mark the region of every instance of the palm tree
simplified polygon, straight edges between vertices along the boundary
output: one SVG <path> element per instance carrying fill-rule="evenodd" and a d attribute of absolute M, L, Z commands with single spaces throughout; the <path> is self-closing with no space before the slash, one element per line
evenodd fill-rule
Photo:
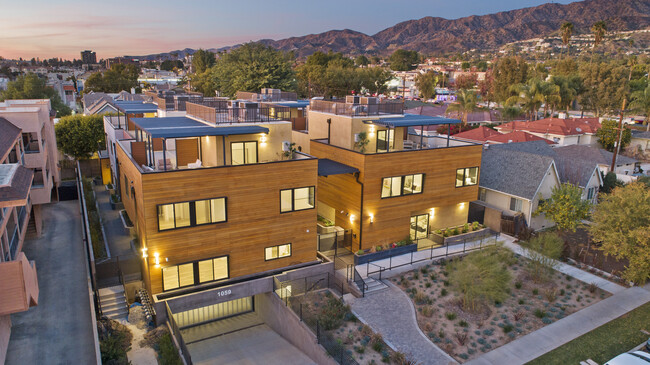
<path fill-rule="evenodd" d="M 545 118 L 550 106 L 551 110 L 551 118 L 558 104 L 562 101 L 560 91 L 560 87 L 554 83 L 550 82 L 542 82 L 540 85 L 540 94 L 544 104 L 544 116 Z"/>
<path fill-rule="evenodd" d="M 461 117 L 462 123 L 462 127 L 466 125 L 469 113 L 473 112 L 476 108 L 477 96 L 476 92 L 470 90 L 460 89 L 456 94 L 456 103 L 450 104 L 445 112 L 448 114 L 451 112 L 457 112 Z"/>
<path fill-rule="evenodd" d="M 644 90 L 633 92 L 631 96 L 632 100 L 630 106 L 634 109 L 645 114 L 645 118 L 646 130 L 650 131 L 650 85 Z"/>
<path fill-rule="evenodd" d="M 510 92 L 516 94 L 506 99 L 506 105 L 510 106 L 516 104 L 521 105 L 522 109 L 526 111 L 530 120 L 537 120 L 537 112 L 541 106 L 544 100 L 542 93 L 542 82 L 538 79 L 531 79 L 525 84 L 518 84 L 510 86 Z"/>
<path fill-rule="evenodd" d="M 592 49 L 592 60 L 589 62 L 593 61 L 594 52 L 596 47 L 601 43 L 607 31 L 607 27 L 606 22 L 601 20 L 597 22 L 592 25 L 591 30 L 593 32 L 594 36 L 594 45 Z"/>
<path fill-rule="evenodd" d="M 574 30 L 574 25 L 570 22 L 564 22 L 561 27 L 560 30 L 562 41 L 562 42 L 567 48 L 567 53 L 569 50 L 569 42 Z"/>

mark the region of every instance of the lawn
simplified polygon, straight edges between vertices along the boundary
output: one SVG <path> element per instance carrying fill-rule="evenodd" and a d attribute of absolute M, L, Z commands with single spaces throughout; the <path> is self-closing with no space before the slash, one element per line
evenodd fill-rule
<path fill-rule="evenodd" d="M 417 311 L 417 321 L 422 331 L 438 346 L 461 363 L 472 359 L 567 316 L 579 310 L 606 298 L 609 294 L 593 286 L 554 271 L 547 282 L 536 282 L 526 268 L 529 260 L 516 254 L 510 262 L 504 263 L 512 279 L 506 288 L 507 294 L 503 301 L 484 303 L 477 311 L 469 312 L 462 308 L 460 296 L 450 285 L 448 267 L 441 263 L 426 266 L 390 279 L 410 297 Z"/>
<path fill-rule="evenodd" d="M 528 365 L 569 364 L 576 364 L 590 358 L 598 363 L 604 363 L 619 354 L 628 351 L 648 339 L 649 336 L 641 332 L 641 330 L 650 331 L 650 302 L 606 324 L 528 363 Z"/>

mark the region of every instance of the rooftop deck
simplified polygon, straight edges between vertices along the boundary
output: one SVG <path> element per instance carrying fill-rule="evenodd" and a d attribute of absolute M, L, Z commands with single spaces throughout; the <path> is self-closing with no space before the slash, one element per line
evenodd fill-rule
<path fill-rule="evenodd" d="M 396 115 L 404 114 L 404 106 L 402 102 L 379 102 L 376 98 L 354 97 L 349 97 L 345 100 L 310 100 L 310 110 L 318 112 L 329 113 L 337 115 L 356 116 Z"/>

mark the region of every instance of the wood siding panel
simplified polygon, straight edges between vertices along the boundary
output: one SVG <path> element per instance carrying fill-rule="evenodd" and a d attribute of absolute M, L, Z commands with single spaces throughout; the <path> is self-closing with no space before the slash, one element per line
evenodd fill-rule
<path fill-rule="evenodd" d="M 286 161 L 274 163 L 144 174 L 143 176 L 145 229 L 143 240 L 148 248 L 150 259 L 156 251 L 160 254 L 162 266 L 172 265 L 226 255 L 230 255 L 230 277 L 233 278 L 316 260 L 316 209 L 280 214 L 280 189 L 317 185 L 317 160 L 311 160 Z M 163 204 L 212 198 L 227 196 L 227 222 L 158 232 L 157 204 Z M 292 253 L 290 257 L 267 261 L 263 260 L 265 247 L 292 242 Z M 151 258 L 148 262 L 149 275 L 146 279 L 153 294 L 160 293 L 162 289 L 162 270 L 155 267 Z"/>
<path fill-rule="evenodd" d="M 358 250 L 359 244 L 359 226 L 361 186 L 356 180 L 353 174 L 340 174 L 342 175 L 322 176 L 318 178 L 318 202 L 326 204 L 335 209 L 335 225 L 351 230 L 353 234 L 353 249 Z M 354 214 L 356 218 L 354 222 L 349 221 L 350 214 Z"/>
<path fill-rule="evenodd" d="M 142 142 L 131 142 L 131 152 L 134 160 L 140 165 L 146 164 L 147 159 L 146 154 L 146 146 L 144 141 L 140 141 Z"/>
<path fill-rule="evenodd" d="M 198 152 L 198 138 L 192 138 L 188 139 L 176 139 L 177 166 L 187 166 L 189 162 L 194 164 L 199 157 Z"/>

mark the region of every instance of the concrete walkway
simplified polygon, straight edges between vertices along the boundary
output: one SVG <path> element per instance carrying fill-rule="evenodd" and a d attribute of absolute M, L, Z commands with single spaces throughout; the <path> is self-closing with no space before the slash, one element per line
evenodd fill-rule
<path fill-rule="evenodd" d="M 593 283 L 603 290 L 613 294 L 618 293 L 625 290 L 627 288 L 606 279 L 562 262 L 556 262 L 555 270 L 579 280 L 587 284 Z M 501 235 L 501 240 L 504 241 L 504 245 L 512 251 L 525 257 L 528 257 L 528 252 L 518 244 L 514 243 L 515 238 L 505 235 Z"/>
<path fill-rule="evenodd" d="M 131 238 L 127 231 L 124 227 L 118 210 L 112 210 L 110 203 L 110 193 L 106 190 L 104 185 L 97 186 L 94 186 L 94 190 L 99 208 L 102 221 L 111 257 L 129 255 L 133 254 L 130 243 Z"/>
<path fill-rule="evenodd" d="M 576 338 L 595 329 L 600 326 L 650 301 L 650 291 L 641 287 L 633 287 L 618 292 L 612 296 L 579 311 L 527 335 L 487 353 L 476 359 L 464 364 L 469 365 L 497 365 L 506 364 L 511 365 L 524 364 Z"/>
<path fill-rule="evenodd" d="M 96 364 L 93 328 L 90 305 L 85 261 L 86 257 L 81 235 L 81 224 L 78 200 L 45 205 L 42 207 L 44 234 L 39 238 L 25 240 L 23 250 L 29 260 L 34 260 L 36 265 L 39 288 L 38 306 L 11 316 L 12 326 L 6 361 L 6 365 L 39 364 Z"/>
<path fill-rule="evenodd" d="M 389 288 L 370 294 L 365 297 L 348 300 L 355 315 L 370 326 L 374 331 L 380 333 L 385 341 L 404 354 L 410 354 L 421 364 L 458 364 L 456 361 L 430 341 L 422 332 L 417 325 L 415 310 L 410 300 L 403 291 L 388 282 Z"/>

